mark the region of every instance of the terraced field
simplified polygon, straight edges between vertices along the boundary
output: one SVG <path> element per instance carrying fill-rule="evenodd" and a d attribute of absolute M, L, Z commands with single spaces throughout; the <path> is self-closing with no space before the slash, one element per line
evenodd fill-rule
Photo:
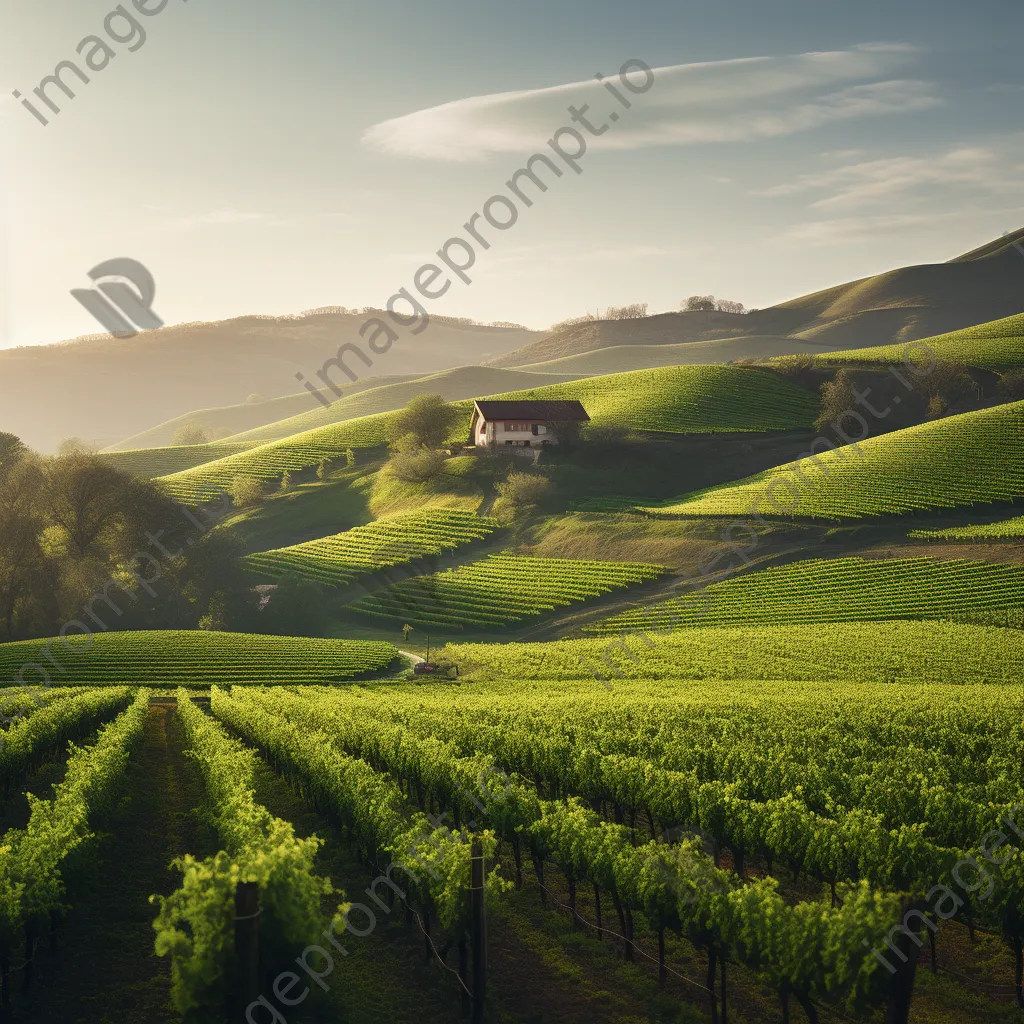
<path fill-rule="evenodd" d="M 501 526 L 497 519 L 454 510 L 432 510 L 387 517 L 333 536 L 251 555 L 245 558 L 246 564 L 259 575 L 275 579 L 290 573 L 327 586 L 344 586 L 361 575 L 428 555 L 437 555 L 491 535 Z"/>
<path fill-rule="evenodd" d="M 1024 495 L 1024 402 L 1016 402 L 920 424 L 815 456 L 791 462 L 730 484 L 699 491 L 679 501 L 642 508 L 651 515 L 719 516 L 772 516 L 847 519 L 1011 500 Z"/>
<path fill-rule="evenodd" d="M 492 555 L 484 560 L 444 572 L 403 581 L 349 605 L 351 611 L 376 619 L 452 629 L 500 627 L 655 578 L 665 571 L 661 566 L 639 563 L 534 558 L 512 555 Z"/>
<path fill-rule="evenodd" d="M 932 540 L 962 540 L 967 542 L 1024 538 L 1024 515 L 991 523 L 967 525 L 936 530 L 918 530 L 910 531 L 908 536 L 912 538 Z"/>
<path fill-rule="evenodd" d="M 139 631 L 92 634 L 87 650 L 82 638 L 72 637 L 69 642 L 84 649 L 69 651 L 57 638 L 0 644 L 0 685 L 47 682 L 40 668 L 61 685 L 93 685 L 116 684 L 208 686 L 228 683 L 280 685 L 335 682 L 385 669 L 398 655 L 392 644 L 374 641 L 316 639 L 208 631 Z"/>
<path fill-rule="evenodd" d="M 838 351 L 816 356 L 818 363 L 899 364 L 908 356 L 914 363 L 929 362 L 928 348 L 939 361 L 955 362 L 995 371 L 1017 368 L 1024 362 L 1024 313 L 961 330 L 925 339 L 907 345 L 899 344 Z"/>
<path fill-rule="evenodd" d="M 1024 630 L 956 623 L 894 621 L 679 629 L 665 634 L 566 640 L 536 643 L 481 644 L 463 643 L 446 645 L 442 657 L 458 662 L 462 674 L 473 679 L 492 680 L 513 690 L 527 680 L 598 681 L 617 687 L 630 679 L 668 681 L 664 697 L 671 700 L 677 684 L 696 680 L 704 691 L 709 680 L 777 680 L 819 682 L 839 680 L 861 683 L 1019 684 L 1024 672 Z"/>
<path fill-rule="evenodd" d="M 751 573 L 708 586 L 705 590 L 644 607 L 638 607 L 583 628 L 585 632 L 617 635 L 629 630 L 677 629 L 682 627 L 837 622 L 882 620 L 951 618 L 1024 606 L 1024 569 L 1011 565 L 961 560 L 939 560 L 928 558 L 872 560 L 857 558 L 807 560 Z"/>
<path fill-rule="evenodd" d="M 153 478 L 183 471 L 245 451 L 256 446 L 256 442 L 222 442 L 197 445 L 172 446 L 101 453 L 98 457 L 122 472 L 145 478 Z"/>

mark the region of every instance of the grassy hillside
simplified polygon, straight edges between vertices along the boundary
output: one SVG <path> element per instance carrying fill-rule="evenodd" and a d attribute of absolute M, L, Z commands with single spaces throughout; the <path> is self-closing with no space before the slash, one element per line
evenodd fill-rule
<path fill-rule="evenodd" d="M 158 477 L 182 471 L 242 452 L 255 447 L 255 443 L 214 442 L 209 444 L 147 448 L 101 453 L 100 458 L 120 471 L 146 478 Z"/>
<path fill-rule="evenodd" d="M 585 632 L 618 634 L 631 629 L 672 629 L 692 627 L 914 619 L 957 618 L 1024 606 L 1024 570 L 1016 566 L 962 560 L 841 558 L 801 561 L 736 577 L 707 587 L 705 591 L 634 609 L 583 628 Z"/>
<path fill-rule="evenodd" d="M 336 535 L 248 556 L 244 561 L 255 575 L 271 579 L 294 575 L 329 586 L 344 586 L 361 575 L 430 555 L 437 555 L 488 537 L 501 525 L 497 520 L 465 512 L 445 510 L 434 510 L 387 517 Z"/>
<path fill-rule="evenodd" d="M 492 365 L 524 367 L 620 345 L 641 346 L 747 339 L 753 351 L 743 351 L 743 358 L 765 358 L 781 354 L 780 344 L 793 343 L 788 352 L 828 351 L 873 345 L 887 345 L 948 333 L 1024 312 L 1024 290 L 1021 286 L 1021 255 L 1009 244 L 1015 239 L 1024 239 L 1023 229 L 1006 238 L 995 241 L 950 262 L 902 268 L 834 287 L 740 316 L 721 313 L 671 313 L 636 320 L 591 322 L 549 333 L 516 350 L 491 360 Z"/>
<path fill-rule="evenodd" d="M 652 514 L 699 516 L 744 516 L 752 514 L 843 519 L 1006 501 L 1024 495 L 1024 402 L 1017 402 L 928 422 L 868 439 L 861 444 L 828 451 L 816 457 L 791 462 L 738 481 L 695 493 L 677 502 L 644 509 Z"/>
<path fill-rule="evenodd" d="M 1024 365 L 1024 313 L 924 340 L 939 360 L 955 362 L 998 372 Z M 905 359 L 906 343 L 838 351 L 818 358 L 824 363 L 899 364 Z M 915 350 L 910 354 L 916 363 L 926 361 L 926 352 Z M 1024 259 L 1022 259 L 1022 274 L 1024 274 Z"/>
<path fill-rule="evenodd" d="M 535 643 L 489 644 L 448 644 L 442 656 L 459 663 L 461 672 L 473 679 L 505 679 L 511 687 L 525 680 L 585 680 L 613 676 L 616 688 L 622 680 L 846 680 L 858 683 L 1018 684 L 1024 672 L 1024 631 L 996 627 L 964 625 L 945 622 L 895 622 L 702 628 L 686 629 L 656 636 L 648 647 L 640 637 L 627 638 L 628 650 L 603 638 Z"/>
<path fill-rule="evenodd" d="M 131 684 L 200 686 L 236 684 L 325 684 L 385 669 L 398 655 L 394 646 L 376 641 L 313 639 L 197 630 L 193 631 L 151 631 L 95 633 L 87 649 L 68 651 L 57 638 L 0 644 L 0 679 L 11 680 L 24 664 L 43 664 L 44 652 L 50 652 L 60 667 L 51 671 L 65 685 Z"/>
<path fill-rule="evenodd" d="M 439 394 L 449 401 L 469 399 L 497 392 L 540 386 L 574 379 L 582 374 L 541 374 L 490 367 L 467 366 L 402 381 L 385 383 L 380 386 L 350 394 L 347 386 L 345 396 L 337 400 L 328 408 L 318 405 L 308 394 L 300 412 L 288 418 L 266 424 L 231 437 L 230 441 L 263 443 L 341 421 L 399 409 L 415 396 L 424 393 Z"/>
<path fill-rule="evenodd" d="M 595 422 L 651 431 L 701 433 L 781 430 L 808 427 L 816 414 L 817 397 L 775 374 L 760 369 L 719 366 L 683 366 L 618 374 L 491 396 L 502 398 L 576 398 L 582 401 Z M 195 502 L 229 488 L 235 475 L 253 476 L 268 481 L 279 479 L 283 471 L 315 466 L 321 458 L 336 459 L 348 448 L 371 448 L 384 444 L 389 412 L 349 420 L 297 434 L 162 479 L 166 489 L 181 500 Z M 451 435 L 452 442 L 467 443 L 472 402 L 458 402 L 466 417 Z"/>
<path fill-rule="evenodd" d="M 322 408 L 306 390 L 297 393 L 269 399 L 193 410 L 137 433 L 105 448 L 103 452 L 108 453 L 151 447 L 169 446 L 178 430 L 187 425 L 199 424 L 211 440 L 219 440 L 307 412 L 312 408 Z M 362 391 L 417 378 L 416 374 L 371 377 L 345 384 L 345 395 L 350 396 Z"/>
<path fill-rule="evenodd" d="M 648 564 L 564 559 L 542 559 L 508 555 L 492 555 L 486 559 L 437 574 L 409 579 L 361 599 L 349 607 L 351 611 L 376 619 L 451 629 L 499 627 L 608 593 L 615 589 L 654 579 L 664 571 L 662 567 Z"/>

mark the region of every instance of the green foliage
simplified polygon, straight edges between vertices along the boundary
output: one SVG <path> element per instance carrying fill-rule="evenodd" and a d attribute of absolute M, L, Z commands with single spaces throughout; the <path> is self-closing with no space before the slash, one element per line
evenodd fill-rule
<path fill-rule="evenodd" d="M 330 880 L 315 873 L 314 860 L 321 841 L 315 836 L 298 840 L 291 824 L 271 815 L 253 796 L 256 755 L 226 734 L 222 728 L 194 705 L 186 691 L 178 689 L 177 710 L 189 742 L 189 752 L 201 769 L 213 823 L 224 849 L 201 862 L 189 854 L 173 863 L 183 874 L 182 886 L 168 897 L 150 897 L 160 907 L 155 925 L 157 955 L 172 956 L 172 1000 L 188 1021 L 220 1020 L 236 967 L 234 952 L 236 886 L 243 881 L 259 884 L 261 957 L 271 972 L 292 962 L 294 952 L 316 941 L 326 921 L 322 920 L 321 899 L 338 894 Z M 338 923 L 342 906 L 330 925 Z"/>
<path fill-rule="evenodd" d="M 438 555 L 489 536 L 500 526 L 497 520 L 467 512 L 438 509 L 390 516 L 333 536 L 248 556 L 244 561 L 257 574 L 271 578 L 279 578 L 289 573 L 329 586 L 345 586 L 358 576 L 425 556 Z"/>
<path fill-rule="evenodd" d="M 351 605 L 351 610 L 373 618 L 404 621 L 418 625 L 441 626 L 453 629 L 499 627 L 657 577 L 665 570 L 660 566 L 637 563 L 532 558 L 513 555 L 492 555 L 483 560 L 430 576 L 418 577 L 394 584 Z"/>
<path fill-rule="evenodd" d="M 1012 539 L 1024 536 L 1024 516 L 1018 516 L 1009 519 L 983 524 L 961 526 L 932 530 L 914 530 L 907 533 L 910 538 L 933 540 L 961 540 L 983 542 L 990 540 Z"/>
<path fill-rule="evenodd" d="M 1024 493 L 1024 451 L 1018 441 L 1024 422 L 1024 403 L 1019 402 L 952 416 L 896 431 L 779 466 L 744 479 L 697 492 L 680 501 L 643 509 L 652 515 L 745 516 L 755 521 L 762 515 L 800 516 L 835 519 L 905 513 L 920 509 L 949 508 L 985 502 L 1008 501 Z"/>
<path fill-rule="evenodd" d="M 631 629 L 674 629 L 686 626 L 718 626 L 914 619 L 960 618 L 981 612 L 1024 606 L 1024 569 L 1013 565 L 961 560 L 844 558 L 805 560 L 738 576 L 682 597 L 629 610 L 584 628 L 585 633 L 618 633 Z"/>
<path fill-rule="evenodd" d="M 171 441 L 171 446 L 189 446 L 206 444 L 209 439 L 202 425 L 194 420 L 181 425 L 175 433 Z"/>
<path fill-rule="evenodd" d="M 856 410 L 851 379 L 846 369 L 840 369 L 832 380 L 824 382 L 821 386 L 821 399 L 820 412 L 813 425 L 816 431 L 822 432 L 844 415 L 847 411 Z"/>
<path fill-rule="evenodd" d="M 231 481 L 230 493 L 233 505 L 237 508 L 245 508 L 259 503 L 264 493 L 264 485 L 262 480 L 256 477 L 237 475 Z"/>
<path fill-rule="evenodd" d="M 513 513 L 538 505 L 547 497 L 551 488 L 550 481 L 547 477 L 534 473 L 510 472 L 506 480 L 496 483 L 495 488 L 499 496 L 494 507 L 496 514 L 500 514 L 501 510 L 506 509 Z"/>
<path fill-rule="evenodd" d="M 321 682 L 328 683 L 383 669 L 397 656 L 393 645 L 376 641 L 312 639 L 197 630 L 191 631 L 150 630 L 146 631 L 94 634 L 90 645 L 65 656 L 57 639 L 0 644 L 0 678 L 11 679 L 25 663 L 40 663 L 51 650 L 60 668 L 52 670 L 65 682 L 83 685 L 126 683 L 157 686 L 276 682 L 280 684 Z"/>
<path fill-rule="evenodd" d="M 414 445 L 430 449 L 438 449 L 444 446 L 450 435 L 463 417 L 461 409 L 446 402 L 442 396 L 437 394 L 420 394 L 411 399 L 406 406 L 389 417 L 387 432 L 388 441 L 395 446 L 411 435 Z"/>
<path fill-rule="evenodd" d="M 426 483 L 435 477 L 441 469 L 447 457 L 445 452 L 431 448 L 421 443 L 414 433 L 408 433 L 393 443 L 393 454 L 387 466 L 389 472 L 404 483 L 417 484 Z"/>

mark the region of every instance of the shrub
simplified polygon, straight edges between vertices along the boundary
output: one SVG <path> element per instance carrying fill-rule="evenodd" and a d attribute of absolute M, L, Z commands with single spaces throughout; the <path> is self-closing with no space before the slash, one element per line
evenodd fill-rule
<path fill-rule="evenodd" d="M 188 422 L 179 427 L 173 436 L 171 442 L 172 446 L 183 446 L 196 445 L 208 443 L 209 439 L 202 425 L 196 422 Z"/>
<path fill-rule="evenodd" d="M 285 470 L 282 474 L 281 483 L 280 487 L 282 491 L 286 491 L 292 488 L 294 485 L 295 478 L 293 472 L 289 470 Z"/>
<path fill-rule="evenodd" d="M 323 457 L 318 463 L 316 473 L 318 479 L 322 481 L 328 477 L 331 467 L 331 461 Z"/>
<path fill-rule="evenodd" d="M 539 504 L 546 496 L 550 490 L 550 481 L 544 476 L 521 472 L 511 472 L 506 480 L 496 484 L 499 500 L 504 507 L 515 510 Z"/>
<path fill-rule="evenodd" d="M 1002 374 L 996 388 L 998 394 L 1012 400 L 1024 399 L 1024 369 L 1012 369 Z"/>
<path fill-rule="evenodd" d="M 426 447 L 420 443 L 414 434 L 408 434 L 394 445 L 394 453 L 388 463 L 391 473 L 398 479 L 406 483 L 425 483 L 435 476 L 447 458 L 446 453 Z"/>
<path fill-rule="evenodd" d="M 232 481 L 230 491 L 233 505 L 238 508 L 248 507 L 258 503 L 263 496 L 263 483 L 257 478 L 241 475 L 236 475 Z"/>
<path fill-rule="evenodd" d="M 949 407 L 947 399 L 940 394 L 934 394 L 929 399 L 926 412 L 926 419 L 932 420 L 940 418 L 947 414 Z"/>

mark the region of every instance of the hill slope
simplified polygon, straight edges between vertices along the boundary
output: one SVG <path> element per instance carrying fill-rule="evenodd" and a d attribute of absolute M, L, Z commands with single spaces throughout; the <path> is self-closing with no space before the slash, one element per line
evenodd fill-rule
<path fill-rule="evenodd" d="M 616 346 L 685 345 L 701 343 L 699 359 L 713 362 L 739 358 L 763 358 L 788 352 L 829 351 L 899 343 L 952 332 L 1024 312 L 1024 259 L 1011 243 L 1024 238 L 1023 229 L 948 262 L 901 268 L 820 291 L 742 316 L 722 313 L 672 313 L 635 320 L 598 321 L 547 334 L 524 347 L 491 360 L 492 365 L 523 367 Z"/>
<path fill-rule="evenodd" d="M 51 450 L 64 436 L 79 436 L 101 445 L 114 444 L 161 421 L 186 414 L 198 408 L 242 403 L 253 392 L 271 398 L 296 394 L 296 372 L 315 382 L 315 374 L 346 342 L 364 344 L 357 331 L 370 314 L 314 312 L 297 316 L 247 316 L 219 322 L 182 324 L 145 332 L 126 340 L 102 334 L 48 346 L 25 347 L 0 351 L 0 430 L 11 430 L 36 449 Z M 372 366 L 348 359 L 361 378 L 397 371 L 422 374 L 476 362 L 527 342 L 535 335 L 528 330 L 466 325 L 435 319 L 419 337 L 403 331 L 388 353 L 372 356 Z M 46 402 L 47 415 L 39 415 L 39 401 Z M 334 370 L 343 385 L 348 381 Z"/>
<path fill-rule="evenodd" d="M 922 345 L 927 345 L 938 360 L 963 363 L 973 367 L 998 371 L 1024 366 L 1024 314 L 1018 314 L 1007 318 L 922 340 Z M 843 350 L 819 357 L 825 363 L 897 364 L 903 362 L 906 346 L 902 344 Z M 916 348 L 909 354 L 914 361 L 926 361 L 927 353 Z M 1022 259 L 1022 284 L 1024 284 L 1024 259 Z"/>
<path fill-rule="evenodd" d="M 612 424 L 641 430 L 692 433 L 781 430 L 809 427 L 817 411 L 817 397 L 772 372 L 749 367 L 697 366 L 664 368 L 598 377 L 486 397 L 519 399 L 560 398 L 581 399 L 595 423 Z M 209 498 L 229 488 L 235 475 L 247 475 L 270 481 L 285 471 L 314 467 L 321 458 L 335 459 L 347 448 L 369 448 L 385 444 L 389 413 L 377 413 L 303 432 L 161 479 L 167 490 L 184 502 Z M 467 443 L 472 402 L 459 402 L 465 417 L 449 439 L 455 443 Z"/>
<path fill-rule="evenodd" d="M 1024 402 L 1015 402 L 917 425 L 783 465 L 736 482 L 698 492 L 678 502 L 644 509 L 652 514 L 703 516 L 776 515 L 842 519 L 1011 500 L 1024 495 Z"/>
<path fill-rule="evenodd" d="M 403 407 L 416 395 L 428 393 L 439 394 L 448 401 L 456 401 L 502 391 L 508 391 L 576 379 L 580 374 L 542 374 L 490 367 L 465 366 L 402 381 L 390 382 L 341 397 L 328 408 L 316 404 L 307 393 L 302 409 L 298 414 L 232 436 L 229 441 L 264 443 L 337 422 L 377 413 L 393 411 Z"/>

